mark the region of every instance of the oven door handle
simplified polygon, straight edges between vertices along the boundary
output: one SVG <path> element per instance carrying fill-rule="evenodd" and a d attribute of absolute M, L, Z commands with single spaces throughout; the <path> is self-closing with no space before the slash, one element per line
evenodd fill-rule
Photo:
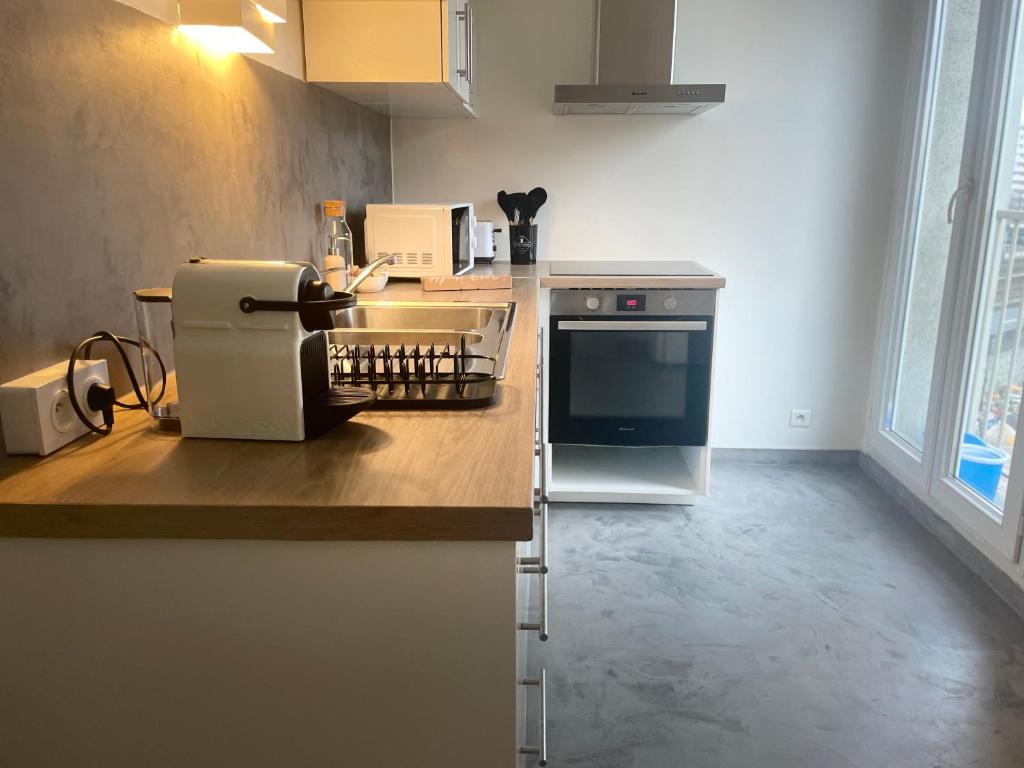
<path fill-rule="evenodd" d="M 560 331 L 658 331 L 681 332 L 696 332 L 707 331 L 707 321 L 650 321 L 628 320 L 590 321 L 577 321 L 559 320 L 556 327 Z"/>

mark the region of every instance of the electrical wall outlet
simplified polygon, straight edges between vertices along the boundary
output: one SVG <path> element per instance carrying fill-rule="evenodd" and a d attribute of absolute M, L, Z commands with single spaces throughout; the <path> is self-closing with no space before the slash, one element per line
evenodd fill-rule
<path fill-rule="evenodd" d="M 812 414 L 811 410 L 791 410 L 790 415 L 790 427 L 795 428 L 809 428 L 811 425 L 811 418 Z"/>
<path fill-rule="evenodd" d="M 74 411 L 68 392 L 66 380 L 68 366 L 65 361 L 4 384 L 0 385 L 0 417 L 3 423 L 4 443 L 8 454 L 31 454 L 48 455 L 90 431 Z M 90 386 L 95 383 L 110 384 L 106 360 L 78 360 L 76 364 L 74 379 L 76 399 L 84 414 L 97 426 L 103 426 L 102 414 L 89 408 L 87 402 L 87 393 Z"/>

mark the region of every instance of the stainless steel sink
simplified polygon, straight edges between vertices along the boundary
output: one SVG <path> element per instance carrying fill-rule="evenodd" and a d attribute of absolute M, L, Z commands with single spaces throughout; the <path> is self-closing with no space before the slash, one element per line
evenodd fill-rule
<path fill-rule="evenodd" d="M 443 304 L 439 306 L 433 306 L 428 303 L 398 303 L 381 302 L 377 303 L 361 303 L 354 307 L 338 313 L 335 327 L 373 329 L 449 329 L 454 330 L 487 328 L 494 314 L 492 307 Z"/>
<path fill-rule="evenodd" d="M 496 380 L 504 377 L 515 310 L 515 302 L 499 303 L 360 301 L 356 306 L 337 313 L 335 320 L 336 329 L 328 333 L 330 342 L 335 345 L 362 344 L 420 347 L 451 345 L 455 349 L 465 340 L 468 353 L 494 359 L 493 370 Z M 483 370 L 492 366 L 485 360 L 474 360 L 470 370 Z"/>
<path fill-rule="evenodd" d="M 479 345 L 484 339 L 482 333 L 454 330 L 410 329 L 397 330 L 383 327 L 364 327 L 335 330 L 330 333 L 330 343 L 335 344 L 360 345 L 372 344 L 380 346 L 385 345 L 428 346 L 459 345 L 464 336 L 468 345 Z"/>

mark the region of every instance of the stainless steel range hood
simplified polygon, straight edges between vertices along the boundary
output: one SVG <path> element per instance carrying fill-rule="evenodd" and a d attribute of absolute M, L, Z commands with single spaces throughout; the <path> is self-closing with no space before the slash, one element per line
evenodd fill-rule
<path fill-rule="evenodd" d="M 595 0 L 594 84 L 555 85 L 554 114 L 655 114 L 696 115 L 724 102 L 726 86 L 722 84 L 673 84 L 673 73 L 677 10 L 675 0 Z"/>

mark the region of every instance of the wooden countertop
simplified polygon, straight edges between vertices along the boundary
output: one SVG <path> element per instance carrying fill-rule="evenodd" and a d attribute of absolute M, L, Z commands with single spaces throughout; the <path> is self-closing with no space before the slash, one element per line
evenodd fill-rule
<path fill-rule="evenodd" d="M 537 279 L 514 279 L 512 290 L 423 293 L 417 283 L 398 283 L 367 299 L 487 302 L 516 301 L 517 305 L 505 380 L 499 383 L 499 401 L 489 408 L 469 411 L 370 411 L 318 438 L 301 443 L 186 439 L 154 431 L 145 413 L 119 412 L 114 433 L 106 438 L 86 436 L 48 457 L 0 456 L 0 537 L 277 539 L 296 540 L 530 540 L 533 530 L 533 477 L 537 303 Z"/>
<path fill-rule="evenodd" d="M 512 265 L 507 262 L 498 262 L 487 265 L 482 265 L 474 269 L 474 273 L 487 274 L 510 274 L 517 277 L 530 277 L 538 280 L 541 288 L 566 288 L 595 289 L 614 288 L 631 290 L 646 289 L 720 289 L 725 287 L 727 281 L 722 275 L 712 272 L 707 275 L 688 275 L 668 276 L 664 275 L 596 276 L 551 275 L 548 262 L 541 262 L 530 266 Z M 702 265 L 696 264 L 703 269 Z"/>

